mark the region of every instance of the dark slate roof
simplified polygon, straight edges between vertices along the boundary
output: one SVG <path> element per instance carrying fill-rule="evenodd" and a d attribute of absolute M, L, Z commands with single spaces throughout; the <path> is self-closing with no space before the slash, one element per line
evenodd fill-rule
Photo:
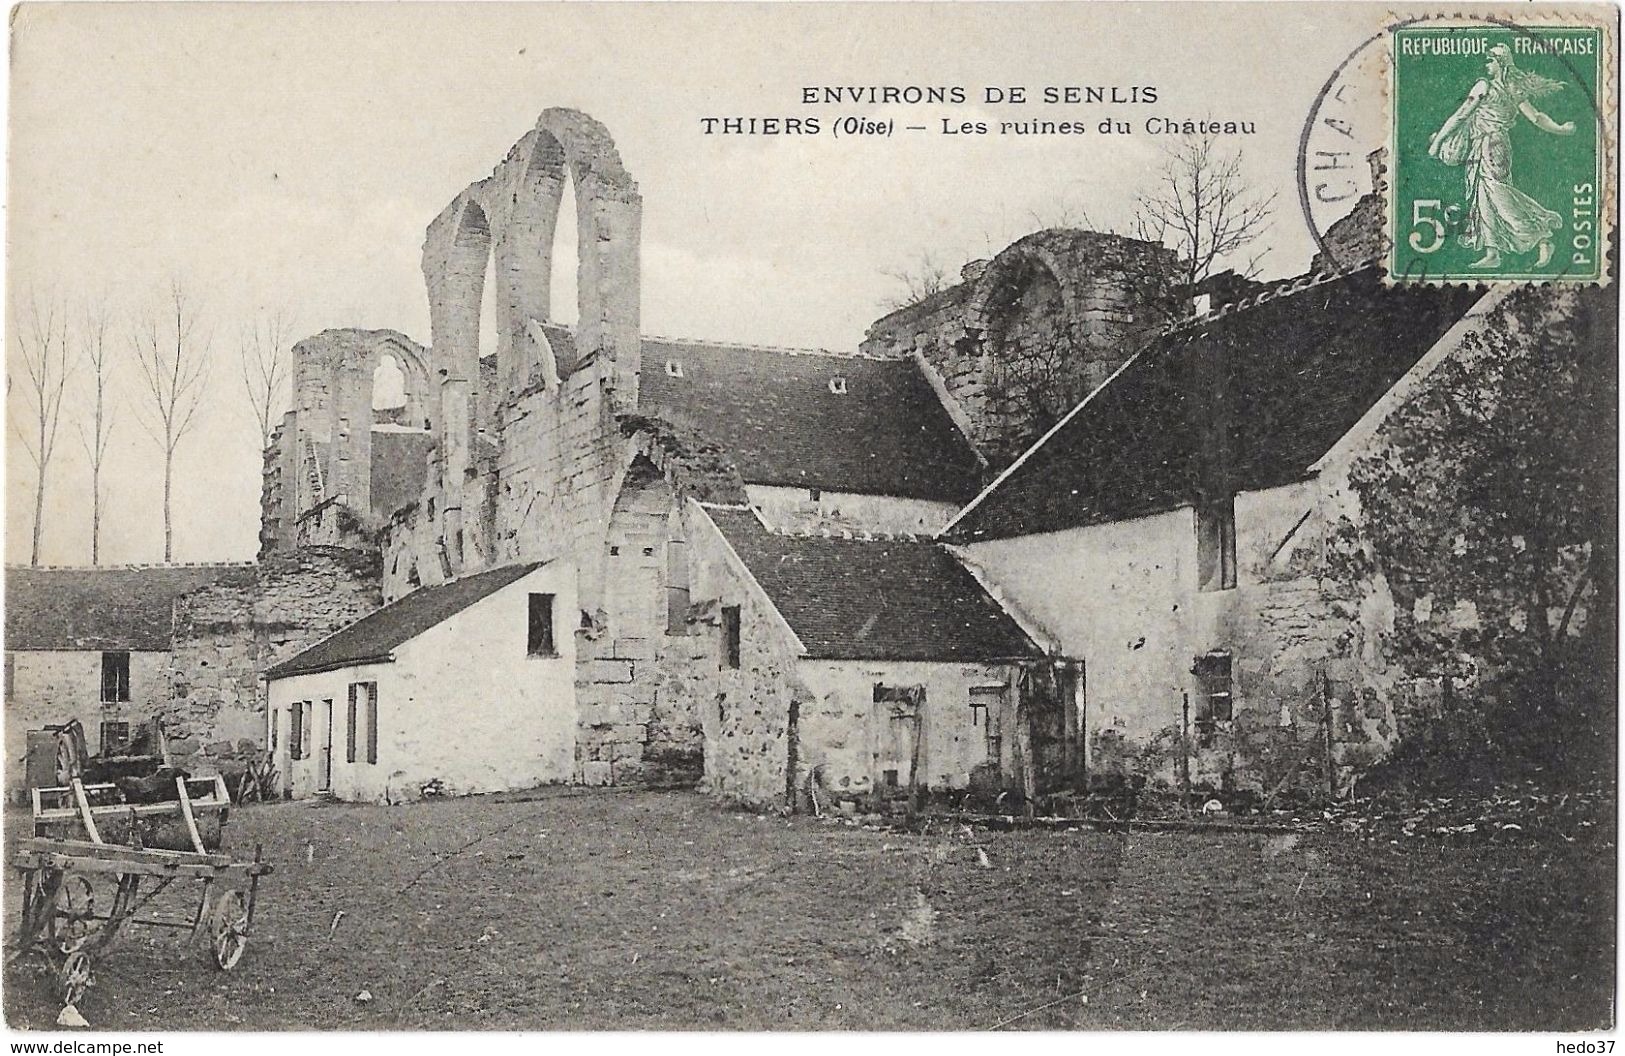
<path fill-rule="evenodd" d="M 421 588 L 359 620 L 300 653 L 268 669 L 265 677 L 269 680 L 314 673 L 357 664 L 390 660 L 393 649 L 541 567 L 538 561 L 493 569 L 434 586 Z"/>
<path fill-rule="evenodd" d="M 965 541 L 1039 533 L 1146 515 L 1193 501 L 1201 450 L 1200 407 L 1188 399 L 1205 362 L 1215 368 L 1227 394 L 1233 487 L 1238 491 L 1259 490 L 1299 480 L 1478 300 L 1482 291 L 1452 286 L 1384 287 L 1372 268 L 1230 311 L 1205 323 L 1165 334 L 1138 355 L 1035 449 L 950 529 L 948 538 Z"/>
<path fill-rule="evenodd" d="M 5 576 L 5 649 L 10 650 L 71 650 L 168 651 L 172 646 L 173 603 L 182 594 L 217 584 L 248 587 L 256 583 L 256 570 L 253 564 L 216 564 L 82 568 L 7 567 Z"/>
<path fill-rule="evenodd" d="M 696 429 L 731 454 L 745 482 L 959 502 L 968 501 L 980 487 L 980 466 L 967 440 L 961 435 L 917 365 L 909 359 L 878 359 L 647 338 L 643 343 L 638 412 Z M 556 347 L 570 348 L 570 331 L 550 324 L 545 331 Z M 829 384 L 836 376 L 846 378 L 846 394 L 832 393 Z M 681 364 L 682 378 L 667 374 L 667 361 Z"/>
<path fill-rule="evenodd" d="M 1043 655 L 1037 646 L 945 547 L 927 540 L 880 539 L 866 540 L 783 534 L 768 530 L 752 511 L 710 508 L 709 514 L 813 658 L 968 662 Z"/>

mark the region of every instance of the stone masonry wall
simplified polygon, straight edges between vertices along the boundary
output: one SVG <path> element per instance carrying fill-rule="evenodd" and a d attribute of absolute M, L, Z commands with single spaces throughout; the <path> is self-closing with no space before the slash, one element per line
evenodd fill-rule
<path fill-rule="evenodd" d="M 718 529 L 691 506 L 689 545 L 692 596 L 695 608 L 693 665 L 673 675 L 699 703 L 705 743 L 704 790 L 731 801 L 759 808 L 779 808 L 786 804 L 792 707 L 799 712 L 812 708 L 816 698 L 801 677 L 794 638 L 758 587 L 748 581 Z M 740 660 L 738 668 L 727 667 L 724 655 L 722 612 L 725 606 L 740 607 Z"/>
<path fill-rule="evenodd" d="M 967 265 L 963 282 L 884 317 L 871 326 L 860 349 L 869 355 L 919 355 L 938 377 L 949 398 L 950 411 L 966 428 L 972 442 L 995 469 L 1008 462 L 1119 367 L 1143 342 L 1178 312 L 1182 299 L 1173 252 L 1153 243 L 1084 231 L 1053 229 L 1031 234 L 1007 247 L 991 263 Z"/>
<path fill-rule="evenodd" d="M 265 748 L 265 689 L 259 678 L 266 669 L 376 609 L 380 603 L 376 555 L 337 548 L 306 548 L 270 554 L 260 563 L 254 584 L 212 586 L 180 597 L 175 606 L 174 647 L 169 659 L 169 699 L 159 705 L 178 765 L 196 772 L 238 772 L 244 754 Z"/>

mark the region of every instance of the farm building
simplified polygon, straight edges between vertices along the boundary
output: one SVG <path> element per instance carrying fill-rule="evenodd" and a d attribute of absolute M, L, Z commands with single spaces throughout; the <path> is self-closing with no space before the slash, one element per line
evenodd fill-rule
<path fill-rule="evenodd" d="M 254 563 L 112 566 L 73 568 L 6 568 L 5 653 L 7 783 L 12 794 L 24 788 L 27 732 L 76 719 L 83 725 L 91 753 L 118 742 L 140 723 L 161 719 L 175 763 L 195 775 L 240 771 L 245 756 L 262 751 L 265 726 L 260 674 L 268 665 L 377 607 L 377 558 L 351 549 L 313 547 Z"/>
<path fill-rule="evenodd" d="M 92 750 L 124 742 L 136 726 L 165 711 L 171 698 L 175 645 L 174 607 L 178 598 L 206 587 L 251 584 L 256 577 L 253 564 L 76 568 L 6 568 L 5 686 L 8 792 L 23 789 L 27 731 L 79 720 Z M 221 729 L 216 740 L 258 736 L 251 726 L 242 730 Z"/>
<path fill-rule="evenodd" d="M 1562 644 L 1588 625 L 1591 541 L 1583 526 L 1537 542 L 1467 485 L 1487 472 L 1462 452 L 1485 442 L 1449 408 L 1513 409 L 1545 389 L 1524 368 L 1572 346 L 1596 307 L 1575 291 L 1524 291 L 1519 299 L 1449 288 L 1391 289 L 1370 268 L 1323 269 L 1274 286 L 1222 275 L 1191 286 L 1168 248 L 1089 230 L 1041 230 L 962 270 L 962 280 L 876 320 L 858 350 L 786 349 L 647 337 L 640 327 L 641 195 L 605 128 L 580 112 L 549 109 L 488 176 L 461 190 L 427 228 L 422 262 L 432 331 L 425 346 L 392 331 L 328 330 L 295 346 L 295 402 L 266 449 L 262 563 L 325 547 L 377 561 L 377 595 L 392 607 L 520 566 L 574 581 L 554 590 L 564 701 L 548 717 L 574 716 L 529 766 L 445 759 L 435 775 L 408 756 L 374 765 L 401 773 L 353 794 L 413 795 L 413 784 L 475 789 L 541 779 L 612 785 L 685 781 L 757 806 L 794 805 L 809 795 L 885 798 L 908 790 L 986 788 L 1033 798 L 1117 780 L 1256 790 L 1306 782 L 1337 792 L 1460 691 L 1486 697 L 1536 664 L 1504 628 L 1538 627 Z M 428 667 L 424 644 L 474 635 L 481 622 L 454 616 L 443 626 L 327 671 L 277 672 L 275 738 L 347 732 L 352 687 L 378 682 L 379 723 L 404 691 L 384 683 Z M 549 319 L 553 231 L 566 183 L 579 199 L 578 325 Z M 1372 244 L 1364 204 L 1328 234 L 1326 251 L 1355 264 Z M 1559 603 L 1544 613 L 1492 573 L 1505 552 Z M 311 758 L 289 759 L 296 792 L 342 786 L 339 763 L 322 783 Z M 447 700 L 413 697 L 436 724 L 469 701 L 450 685 Z M 485 283 L 495 283 L 494 354 L 480 353 Z M 1411 553 L 1412 539 L 1460 538 L 1459 553 Z M 376 392 L 386 359 L 401 375 L 392 408 Z M 1551 377 L 1573 387 L 1600 371 L 1573 364 Z M 1425 439 L 1448 418 L 1460 441 L 1442 446 Z"/>
<path fill-rule="evenodd" d="M 327 794 L 345 800 L 393 801 L 428 794 L 465 794 L 568 781 L 573 774 L 576 719 L 574 693 L 574 573 L 565 566 L 532 562 L 500 567 L 413 592 L 269 669 L 266 737 L 287 793 L 298 798 Z"/>

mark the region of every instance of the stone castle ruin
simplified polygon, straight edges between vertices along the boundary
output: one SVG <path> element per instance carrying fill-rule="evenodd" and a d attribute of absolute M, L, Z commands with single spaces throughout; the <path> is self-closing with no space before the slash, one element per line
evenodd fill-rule
<path fill-rule="evenodd" d="M 1112 782 L 1179 784 L 1228 792 L 1302 786 L 1337 795 L 1426 714 L 1442 668 L 1416 651 L 1413 623 L 1466 618 L 1416 607 L 1417 588 L 1361 540 L 1369 468 L 1415 441 L 1398 423 L 1516 307 L 1503 295 L 1456 290 L 1386 290 L 1371 268 L 1309 274 L 1280 285 L 1210 282 L 1205 312 L 1165 246 L 1077 229 L 1039 231 L 964 269 L 961 282 L 882 317 L 851 353 L 648 338 L 640 328 L 641 197 L 604 126 L 576 110 L 548 109 L 489 175 L 459 192 L 426 229 L 422 263 L 432 325 L 427 347 L 396 331 L 326 330 L 294 346 L 294 399 L 265 451 L 260 568 L 277 570 L 278 598 L 298 598 L 287 576 L 347 553 L 344 612 L 454 614 L 505 583 L 480 574 L 506 568 L 569 577 L 570 611 L 550 614 L 544 638 L 568 637 L 569 675 L 544 703 L 548 721 L 567 725 L 568 759 L 543 779 L 586 784 L 689 783 L 761 807 L 978 792 L 1036 801 Z M 333 613 L 312 620 L 242 604 L 205 620 L 213 657 L 234 639 L 255 673 L 306 677 L 380 656 L 345 653 Z M 209 698 L 222 714 L 269 713 L 263 734 L 296 795 L 314 788 L 298 741 L 304 716 L 241 678 Z M 502 788 L 488 768 L 385 758 L 387 797 Z M 568 328 L 549 318 L 554 234 L 568 181 L 577 209 L 578 323 Z M 530 712 L 469 700 L 470 722 L 526 724 Z M 177 629 L 172 682 L 209 683 L 185 666 L 198 652 Z M 481 303 L 493 283 L 495 355 L 480 356 Z M 372 682 L 349 686 L 352 763 L 358 699 L 389 708 Z M 1591 310 L 1582 294 L 1547 307 L 1564 318 Z M 1583 580 L 1564 632 L 1584 629 Z M 1473 666 L 1487 692 L 1498 669 Z M 188 722 L 206 727 L 194 694 Z"/>

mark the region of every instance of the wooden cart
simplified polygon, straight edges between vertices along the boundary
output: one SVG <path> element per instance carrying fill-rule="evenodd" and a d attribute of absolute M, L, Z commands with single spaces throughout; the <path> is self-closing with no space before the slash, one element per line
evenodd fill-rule
<path fill-rule="evenodd" d="M 94 789 L 74 779 L 66 789 L 34 789 L 36 837 L 18 842 L 10 863 L 21 874 L 23 897 L 20 924 L 8 961 L 32 954 L 43 955 L 64 1004 L 76 1004 L 92 981 L 93 962 L 116 942 L 125 924 L 187 930 L 222 971 L 232 969 L 242 957 L 251 928 L 259 879 L 272 871 L 256 845 L 253 862 L 237 862 L 217 852 L 228 799 L 222 779 L 176 779 L 176 799 L 157 803 L 95 803 Z M 189 882 L 197 885 L 197 904 L 183 916 L 138 915 L 165 892 Z M 98 909 L 98 892 L 107 910 Z M 125 842 L 105 842 L 111 836 Z"/>
<path fill-rule="evenodd" d="M 253 862 L 239 863 L 223 855 L 137 848 L 80 841 L 34 838 L 19 841 L 10 864 L 21 873 L 23 897 L 20 925 L 9 960 L 15 961 L 28 954 L 41 954 L 54 974 L 63 1004 L 76 1004 L 92 981 L 93 963 L 116 942 L 125 924 L 187 930 L 220 970 L 231 970 L 241 959 L 252 926 L 259 879 L 273 870 L 261 860 L 258 846 Z M 139 915 L 153 900 L 176 884 L 198 884 L 196 907 L 189 920 Z M 98 909 L 96 893 L 110 889 L 112 898 L 106 913 Z"/>

